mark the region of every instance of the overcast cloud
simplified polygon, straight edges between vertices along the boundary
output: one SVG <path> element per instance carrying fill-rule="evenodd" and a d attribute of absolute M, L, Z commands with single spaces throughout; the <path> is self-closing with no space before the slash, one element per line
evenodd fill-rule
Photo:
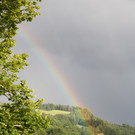
<path fill-rule="evenodd" d="M 135 2 L 132 0 L 44 0 L 41 5 L 41 9 L 42 15 L 38 17 L 31 23 L 22 24 L 29 28 L 46 49 L 52 56 L 67 80 L 71 84 L 81 100 L 95 115 L 114 123 L 126 123 L 135 125 L 135 110 L 134 106 L 135 100 L 135 50 Z M 43 66 L 38 59 L 33 53 L 30 47 L 21 39 L 20 35 L 16 36 L 17 41 L 16 52 L 27 52 L 30 56 L 29 60 L 30 66 L 23 71 L 20 76 L 28 81 L 29 86 L 37 90 L 36 94 L 38 98 L 45 98 L 47 102 L 59 103 L 64 104 L 68 104 L 65 98 L 57 88 Z"/>

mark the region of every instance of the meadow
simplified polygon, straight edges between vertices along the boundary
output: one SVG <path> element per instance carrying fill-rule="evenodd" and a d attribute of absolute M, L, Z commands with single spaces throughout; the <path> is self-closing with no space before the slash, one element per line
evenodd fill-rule
<path fill-rule="evenodd" d="M 54 116 L 55 115 L 59 115 L 57 114 L 63 115 L 70 114 L 70 112 L 68 111 L 56 110 L 47 111 L 45 110 L 41 110 L 39 109 L 40 112 L 46 114 Z"/>

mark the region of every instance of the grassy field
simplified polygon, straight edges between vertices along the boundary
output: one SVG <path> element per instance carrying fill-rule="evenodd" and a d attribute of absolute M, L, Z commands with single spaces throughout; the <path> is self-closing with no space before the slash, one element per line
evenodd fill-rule
<path fill-rule="evenodd" d="M 55 110 L 48 111 L 42 110 L 40 110 L 42 114 L 43 113 L 47 114 L 50 115 L 48 114 L 52 115 L 63 114 L 63 115 L 68 114 L 69 114 L 71 113 L 67 111 Z"/>

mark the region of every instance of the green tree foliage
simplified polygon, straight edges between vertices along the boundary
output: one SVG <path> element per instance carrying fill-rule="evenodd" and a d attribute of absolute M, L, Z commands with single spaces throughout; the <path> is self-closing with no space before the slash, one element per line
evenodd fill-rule
<path fill-rule="evenodd" d="M 54 116 L 50 116 L 51 120 L 52 118 L 53 120 L 51 124 L 53 126 L 49 126 L 51 127 L 47 129 L 46 132 L 48 135 L 65 135 L 63 134 L 68 135 L 80 135 L 81 130 L 75 125 L 77 124 L 74 119 L 74 122 L 73 119 L 72 121 L 73 117 L 72 115 L 62 115 L 61 114 Z"/>
<path fill-rule="evenodd" d="M 62 105 L 58 104 L 60 105 L 55 105 L 51 103 L 47 103 L 49 104 L 42 104 L 40 107 L 40 109 L 49 111 L 50 110 L 57 110 L 70 111 L 71 112 L 72 111 L 72 107 L 71 107 L 67 105 Z"/>
<path fill-rule="evenodd" d="M 0 96 L 4 96 L 8 99 L 9 103 L 2 104 L 0 108 L 0 134 L 3 135 L 15 135 L 30 134 L 34 132 L 38 129 L 44 129 L 48 127 L 49 122 L 47 118 L 48 117 L 42 117 L 39 112 L 35 111 L 39 106 L 42 102 L 42 100 L 34 101 L 33 98 L 32 94 L 33 90 L 29 89 L 27 85 L 25 80 L 20 80 L 17 74 L 19 70 L 24 68 L 24 66 L 28 66 L 28 65 L 26 61 L 28 56 L 26 53 L 20 54 L 14 54 L 11 50 L 11 48 L 15 46 L 15 41 L 13 38 L 16 34 L 16 32 L 18 28 L 18 24 L 22 23 L 24 21 L 30 21 L 39 14 L 37 11 L 40 8 L 37 4 L 37 2 L 42 0 L 0 0 Z"/>

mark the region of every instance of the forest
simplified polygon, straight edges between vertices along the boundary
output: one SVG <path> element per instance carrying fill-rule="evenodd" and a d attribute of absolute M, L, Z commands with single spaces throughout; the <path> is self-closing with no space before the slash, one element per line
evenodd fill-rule
<path fill-rule="evenodd" d="M 48 104 L 44 104 L 40 106 L 39 110 L 42 110 L 42 115 L 46 115 L 49 110 L 50 114 L 48 114 L 50 120 L 52 120 L 50 127 L 46 130 L 39 130 L 33 135 L 60 135 L 64 134 L 69 135 L 109 135 L 134 135 L 135 133 L 135 127 L 125 124 L 120 125 L 116 124 L 113 124 L 104 120 L 93 115 L 88 108 L 73 107 L 66 105 L 56 105 L 49 103 Z M 70 112 L 69 114 L 63 113 L 63 114 L 59 112 L 59 114 L 52 114 L 55 113 L 51 110 L 59 111 L 60 110 L 64 112 Z"/>

